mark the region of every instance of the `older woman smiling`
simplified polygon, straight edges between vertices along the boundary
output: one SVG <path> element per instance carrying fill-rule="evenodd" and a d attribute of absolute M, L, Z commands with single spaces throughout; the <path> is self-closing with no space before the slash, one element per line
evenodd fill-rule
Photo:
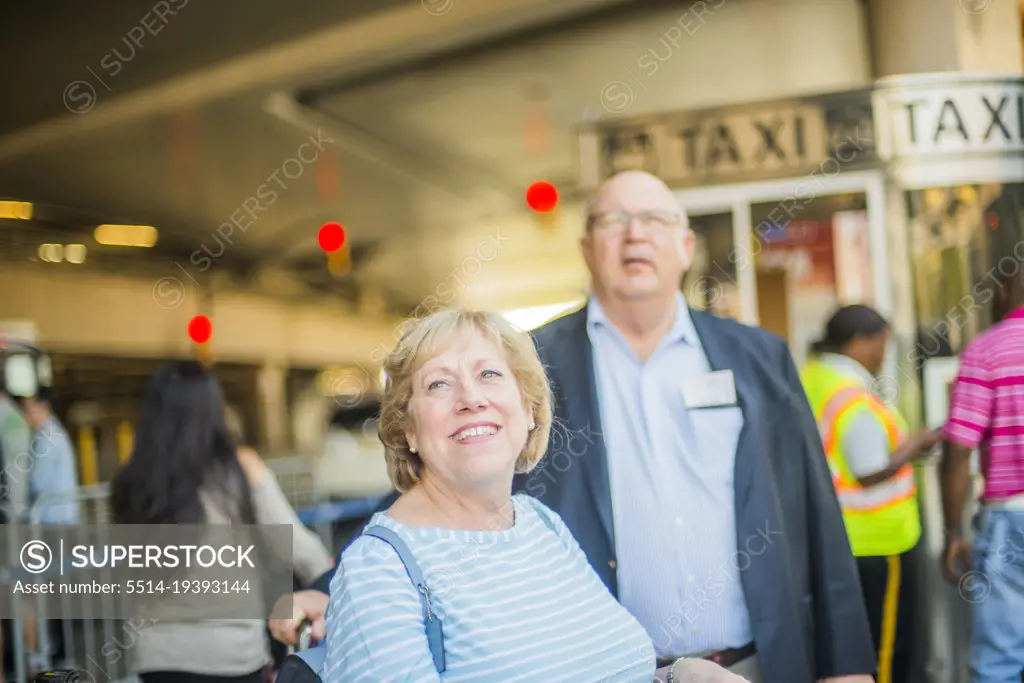
<path fill-rule="evenodd" d="M 414 324 L 403 336 L 384 364 L 388 379 L 380 417 L 380 437 L 385 446 L 389 475 L 402 495 L 388 511 L 375 514 L 365 533 L 344 552 L 332 585 L 327 620 L 327 655 L 322 677 L 326 683 L 361 681 L 653 681 L 656 657 L 648 634 L 605 588 L 560 518 L 540 502 L 512 491 L 513 474 L 532 470 L 547 449 L 552 417 L 551 392 L 531 339 L 494 314 L 466 311 L 442 311 Z M 676 680 L 742 681 L 717 667 L 712 678 L 680 678 L 685 662 L 676 665 Z M 443 626 L 443 657 L 426 634 L 433 619 Z M 402 546 L 422 572 L 421 590 L 415 569 L 408 570 L 396 549 Z"/>

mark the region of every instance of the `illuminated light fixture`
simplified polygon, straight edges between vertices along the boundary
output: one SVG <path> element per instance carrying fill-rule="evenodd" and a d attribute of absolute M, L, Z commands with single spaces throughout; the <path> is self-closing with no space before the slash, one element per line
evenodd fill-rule
<path fill-rule="evenodd" d="M 212 342 L 208 342 L 201 344 L 195 344 L 193 348 L 194 348 L 195 359 L 203 365 L 208 367 L 213 365 L 215 361 L 215 357 Z"/>
<path fill-rule="evenodd" d="M 211 319 L 204 315 L 197 315 L 189 320 L 187 327 L 187 332 L 190 339 L 195 343 L 201 345 L 207 343 L 211 339 L 213 331 Z"/>
<path fill-rule="evenodd" d="M 968 185 L 964 185 L 956 188 L 955 193 L 958 200 L 968 206 L 975 206 L 978 202 L 978 193 L 974 186 Z"/>
<path fill-rule="evenodd" d="M 519 309 L 503 312 L 502 316 L 512 324 L 524 332 L 532 330 L 560 315 L 579 306 L 581 301 L 571 301 L 558 304 L 532 307 Z"/>
<path fill-rule="evenodd" d="M 326 257 L 329 271 L 335 279 L 339 279 L 351 274 L 352 270 L 351 253 L 347 243 L 335 251 L 327 252 Z"/>
<path fill-rule="evenodd" d="M 147 248 L 155 246 L 158 236 L 156 228 L 148 226 L 105 224 L 97 227 L 94 232 L 94 238 L 97 243 L 108 246 L 142 247 Z"/>
<path fill-rule="evenodd" d="M 1000 218 L 997 212 L 992 211 L 988 211 L 985 215 L 986 223 L 990 230 L 995 230 L 999 227 L 1000 223 Z"/>
<path fill-rule="evenodd" d="M 531 209 L 539 213 L 546 213 L 552 211 L 556 206 L 558 202 L 558 194 L 556 188 L 551 183 L 544 181 L 539 181 L 530 185 L 526 193 L 526 199 L 527 203 Z"/>
<path fill-rule="evenodd" d="M 551 211 L 536 214 L 536 221 L 540 228 L 546 231 L 555 231 L 560 227 L 561 221 L 560 211 Z"/>
<path fill-rule="evenodd" d="M 0 201 L 0 219 L 25 220 L 31 220 L 33 216 L 33 204 L 28 202 L 10 201 Z"/>
<path fill-rule="evenodd" d="M 65 259 L 68 263 L 77 264 L 81 264 L 85 262 L 87 253 L 87 249 L 85 245 L 81 244 L 69 244 L 65 246 L 64 253 Z"/>
<path fill-rule="evenodd" d="M 47 243 L 39 245 L 38 254 L 39 260 L 49 263 L 61 263 L 64 259 L 64 246 L 60 244 Z"/>
<path fill-rule="evenodd" d="M 87 251 L 85 245 L 79 244 L 72 244 L 66 245 L 49 243 L 39 245 L 38 252 L 38 256 L 41 261 L 49 263 L 58 263 L 65 262 L 73 264 L 81 264 L 85 262 Z"/>
<path fill-rule="evenodd" d="M 318 242 L 320 246 L 325 252 L 332 253 L 337 251 L 342 248 L 346 240 L 346 234 L 342 225 L 332 222 L 323 225 L 318 232 Z"/>

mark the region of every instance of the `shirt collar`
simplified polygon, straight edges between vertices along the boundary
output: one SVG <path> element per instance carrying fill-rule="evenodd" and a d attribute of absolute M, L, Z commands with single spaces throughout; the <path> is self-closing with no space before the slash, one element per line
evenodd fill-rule
<path fill-rule="evenodd" d="M 675 319 L 672 327 L 662 341 L 661 345 L 678 342 L 682 342 L 691 346 L 700 346 L 700 340 L 693 322 L 691 314 L 682 292 L 676 292 L 675 302 L 676 308 Z M 608 319 L 603 308 L 595 297 L 591 296 L 588 301 L 587 312 L 588 330 L 592 331 L 598 327 L 615 328 Z"/>
<path fill-rule="evenodd" d="M 874 376 L 862 365 L 857 361 L 849 357 L 842 354 L 828 353 L 821 353 L 820 360 L 830 366 L 847 374 L 855 377 L 867 387 L 871 386 L 875 380 Z"/>

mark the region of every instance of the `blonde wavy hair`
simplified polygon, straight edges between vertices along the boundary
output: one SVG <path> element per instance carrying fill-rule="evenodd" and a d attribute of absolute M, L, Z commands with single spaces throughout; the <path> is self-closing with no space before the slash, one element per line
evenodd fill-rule
<path fill-rule="evenodd" d="M 411 417 L 409 410 L 413 375 L 423 364 L 443 352 L 461 331 L 475 329 L 505 352 L 507 362 L 517 382 L 527 412 L 531 413 L 536 427 L 529 432 L 525 446 L 515 464 L 515 472 L 520 473 L 530 472 L 542 458 L 548 446 L 552 421 L 552 395 L 545 371 L 530 337 L 517 329 L 501 316 L 490 312 L 462 309 L 451 309 L 438 312 L 408 324 L 396 346 L 384 361 L 386 381 L 380 412 L 378 435 L 384 446 L 389 478 L 399 492 L 406 492 L 421 479 L 423 463 L 419 455 L 411 452 L 406 437 Z"/>

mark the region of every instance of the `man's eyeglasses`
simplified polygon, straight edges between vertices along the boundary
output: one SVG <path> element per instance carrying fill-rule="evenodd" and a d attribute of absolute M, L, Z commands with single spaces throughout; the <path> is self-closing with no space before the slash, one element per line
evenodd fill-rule
<path fill-rule="evenodd" d="M 638 221 L 640 225 L 649 231 L 665 231 L 682 225 L 682 215 L 669 211 L 650 211 L 637 213 L 619 212 L 608 212 L 590 215 L 590 229 L 602 232 L 620 232 L 626 229 L 634 219 Z"/>

